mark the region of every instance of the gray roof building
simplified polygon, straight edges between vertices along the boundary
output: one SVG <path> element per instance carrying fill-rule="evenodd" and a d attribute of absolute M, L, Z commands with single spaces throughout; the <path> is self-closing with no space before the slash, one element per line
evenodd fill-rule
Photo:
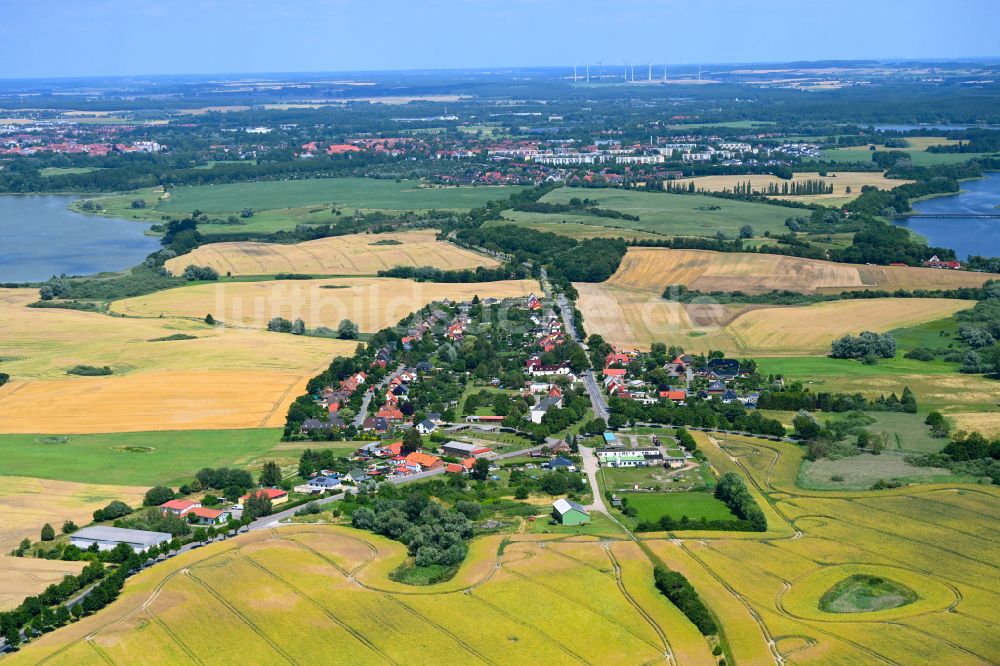
<path fill-rule="evenodd" d="M 169 542 L 174 537 L 169 533 L 101 526 L 84 527 L 70 535 L 70 543 L 84 550 L 96 543 L 99 550 L 110 550 L 114 548 L 120 543 L 125 543 L 132 547 L 135 552 L 142 552 L 165 541 Z"/>

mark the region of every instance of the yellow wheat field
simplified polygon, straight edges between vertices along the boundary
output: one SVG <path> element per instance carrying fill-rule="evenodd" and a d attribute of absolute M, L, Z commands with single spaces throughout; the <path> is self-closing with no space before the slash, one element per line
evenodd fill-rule
<path fill-rule="evenodd" d="M 311 280 L 288 280 L 205 284 L 168 290 L 115 302 L 111 307 L 116 312 L 139 317 L 177 316 L 203 318 L 207 312 L 228 325 L 264 329 L 271 318 L 280 316 L 290 320 L 302 318 L 308 328 L 323 326 L 334 328 L 344 319 L 352 320 L 364 331 L 375 331 L 395 323 L 408 314 L 437 299 L 468 300 L 475 296 L 500 298 L 525 296 L 538 290 L 538 283 L 530 280 L 515 280 L 479 283 L 426 283 L 399 279 L 370 277 Z"/>
<path fill-rule="evenodd" d="M 811 201 L 829 203 L 834 200 L 838 202 L 847 202 L 861 194 L 862 186 L 872 186 L 881 189 L 890 189 L 914 181 L 899 179 L 888 179 L 880 172 L 865 172 L 835 171 L 821 177 L 817 172 L 806 172 L 796 173 L 790 182 L 769 174 L 704 176 L 674 181 L 675 185 L 687 186 L 692 181 L 698 190 L 713 192 L 731 190 L 738 185 L 743 185 L 749 182 L 754 190 L 765 190 L 771 184 L 781 187 L 784 183 L 797 182 L 801 183 L 810 180 L 818 180 L 827 185 L 833 185 L 833 192 L 829 194 L 776 196 L 773 198 L 807 202 Z"/>
<path fill-rule="evenodd" d="M 235 276 L 286 273 L 345 275 L 370 275 L 395 266 L 431 266 L 445 270 L 460 269 L 473 269 L 479 266 L 492 267 L 499 265 L 497 261 L 435 238 L 436 232 L 431 230 L 381 234 L 359 234 L 331 237 L 289 245 L 251 242 L 227 242 L 204 245 L 187 254 L 168 260 L 165 267 L 179 275 L 187 265 L 210 266 L 222 274 L 230 272 Z"/>
<path fill-rule="evenodd" d="M 931 289 L 935 290 L 980 286 L 990 278 L 990 274 L 914 267 L 875 266 L 848 264 L 776 255 L 749 253 L 725 253 L 697 250 L 678 250 L 659 248 L 630 248 L 616 273 L 606 283 L 616 287 L 651 291 L 660 294 L 668 285 L 682 285 L 696 291 L 742 291 L 748 293 L 760 293 L 775 290 L 790 290 L 805 293 L 827 293 L 861 289 Z"/>
<path fill-rule="evenodd" d="M 235 428 L 280 425 L 288 403 L 298 395 L 307 380 L 336 356 L 351 353 L 356 343 L 331 339 L 274 334 L 263 331 L 205 326 L 203 322 L 172 318 L 125 318 L 61 309 L 37 309 L 24 307 L 37 297 L 33 289 L 0 289 L 0 357 L 12 380 L 0 389 L 0 433 L 84 433 L 199 428 Z M 78 364 L 112 367 L 114 375 L 98 377 L 67 376 L 66 370 Z M 193 335 L 196 339 L 151 342 L 151 340 L 177 334 Z"/>
<path fill-rule="evenodd" d="M 24 598 L 38 594 L 50 585 L 61 582 L 64 576 L 77 574 L 82 569 L 84 562 L 67 562 L 34 558 L 23 558 L 5 555 L 0 555 L 0 612 L 15 609 Z"/>
<path fill-rule="evenodd" d="M 224 370 L 190 370 L 142 372 L 118 377 L 74 377 L 56 381 L 15 380 L 0 390 L 0 433 L 17 434 L 45 433 L 74 434 L 203 429 L 235 429 L 255 427 L 277 427 L 283 425 L 288 405 L 304 392 L 307 381 L 329 362 L 329 358 L 312 369 L 300 374 L 284 371 Z"/>
<path fill-rule="evenodd" d="M 3 518 L 0 524 L 0 553 L 5 553 L 14 548 L 26 534 L 36 533 L 47 521 L 58 531 L 65 520 L 73 520 L 80 526 L 90 522 L 93 511 L 106 505 L 113 500 L 120 500 L 132 505 L 140 503 L 143 495 L 148 488 L 68 482 L 13 476 L 0 476 L 0 514 Z M 17 470 L 3 470 L 8 473 Z"/>
<path fill-rule="evenodd" d="M 579 294 L 577 305 L 583 314 L 588 332 L 599 334 L 612 344 L 625 348 L 647 349 L 654 342 L 681 346 L 689 351 L 721 350 L 732 354 L 803 355 L 825 353 L 835 338 L 865 330 L 881 332 L 943 318 L 971 306 L 973 302 L 955 299 L 873 299 L 833 301 L 801 306 L 723 305 L 708 303 L 683 304 L 665 299 L 655 292 L 615 287 L 610 282 L 599 284 L 575 284 Z"/>
<path fill-rule="evenodd" d="M 609 566 L 606 572 L 547 552 L 539 543 L 513 543 L 499 556 L 495 537 L 488 552 L 471 555 L 451 584 L 395 591 L 355 578 L 385 559 L 405 557 L 404 546 L 366 533 L 327 526 L 292 526 L 269 532 L 259 532 L 187 553 L 130 579 L 121 598 L 102 612 L 34 641 L 11 659 L 11 663 L 96 663 L 103 658 L 114 663 L 175 663 L 182 661 L 229 663 L 305 662 L 322 653 L 324 663 L 348 664 L 380 662 L 454 664 L 485 663 L 665 663 L 674 644 L 689 664 L 714 664 L 702 637 L 661 622 L 686 622 L 662 597 L 652 594 L 647 565 L 633 570 L 634 550 L 616 551 L 616 557 L 628 562 L 627 574 L 617 575 L 603 544 L 588 543 L 595 556 L 603 555 Z M 591 594 L 577 583 L 587 580 L 601 595 Z M 475 562 L 482 559 L 490 565 L 478 570 Z M 303 629 L 308 628 L 309 640 L 302 640 Z M 638 584 L 637 596 L 626 596 Z"/>

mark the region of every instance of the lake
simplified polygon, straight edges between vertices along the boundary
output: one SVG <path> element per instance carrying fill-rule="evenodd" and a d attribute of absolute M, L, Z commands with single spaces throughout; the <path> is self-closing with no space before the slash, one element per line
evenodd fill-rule
<path fill-rule="evenodd" d="M 41 281 L 56 275 L 87 275 L 104 271 L 118 271 L 138 264 L 149 254 L 159 248 L 159 239 L 143 235 L 150 225 L 126 220 L 86 215 L 69 210 L 68 206 L 79 197 L 63 195 L 1 195 L 0 200 L 0 282 Z"/>
<path fill-rule="evenodd" d="M 885 125 L 874 125 L 875 131 L 894 131 L 905 132 L 917 130 L 959 131 L 973 128 L 980 129 L 1000 130 L 1000 126 L 992 125 L 963 125 L 941 124 L 889 124 Z"/>
<path fill-rule="evenodd" d="M 986 256 L 1000 256 L 1000 218 L 970 218 L 964 216 L 970 214 L 1000 214 L 1000 172 L 988 172 L 982 179 L 962 182 L 960 193 L 913 203 L 912 206 L 917 213 L 953 215 L 955 217 L 929 219 L 913 218 L 900 219 L 895 222 L 925 236 L 931 246 L 953 248 L 962 261 L 970 254 Z"/>

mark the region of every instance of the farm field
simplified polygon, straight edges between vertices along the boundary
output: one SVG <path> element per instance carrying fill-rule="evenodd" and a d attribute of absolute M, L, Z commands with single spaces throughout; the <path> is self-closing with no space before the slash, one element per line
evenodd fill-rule
<path fill-rule="evenodd" d="M 305 391 L 307 381 L 327 363 L 320 363 L 311 371 L 302 374 L 274 371 L 244 370 L 186 370 L 145 372 L 116 377 L 76 377 L 55 381 L 17 380 L 6 385 L 0 393 L 0 433 L 34 433 L 40 430 L 61 434 L 128 432 L 155 430 L 237 429 L 253 427 L 270 428 L 283 426 L 288 405 Z"/>
<path fill-rule="evenodd" d="M 783 183 L 802 182 L 809 180 L 819 180 L 828 185 L 833 185 L 834 189 L 831 194 L 774 196 L 775 199 L 832 205 L 838 205 L 849 202 L 860 195 L 862 186 L 872 186 L 882 189 L 890 189 L 913 181 L 888 179 L 880 172 L 831 172 L 822 177 L 816 172 L 805 172 L 795 173 L 791 182 L 769 174 L 705 176 L 673 181 L 673 185 L 687 186 L 692 181 L 697 190 L 716 192 L 733 189 L 737 185 L 745 185 L 748 181 L 754 190 L 763 190 L 772 184 L 781 187 Z M 849 186 L 851 192 L 846 191 Z"/>
<path fill-rule="evenodd" d="M 989 274 L 964 271 L 949 271 L 928 268 L 883 266 L 848 264 L 776 255 L 748 253 L 724 253 L 700 250 L 682 250 L 634 247 L 630 248 L 615 274 L 604 284 L 616 287 L 648 291 L 660 295 L 668 285 L 685 285 L 688 289 L 706 292 L 717 291 L 742 291 L 746 293 L 762 293 L 774 290 L 790 290 L 805 293 L 839 293 L 846 290 L 877 289 L 891 291 L 897 289 L 943 289 L 980 286 L 990 278 Z"/>
<path fill-rule="evenodd" d="M 0 612 L 14 609 L 26 597 L 36 595 L 52 584 L 61 582 L 64 576 L 78 574 L 83 567 L 83 562 L 68 562 L 30 558 L 21 558 L 0 554 Z"/>
<path fill-rule="evenodd" d="M 424 185 L 418 181 L 402 181 L 355 178 L 330 178 L 236 183 L 212 185 L 184 186 L 171 189 L 168 197 L 159 201 L 156 206 L 156 213 L 189 213 L 196 209 L 211 214 L 239 213 L 242 209 L 269 210 L 321 205 L 352 209 L 372 209 L 402 211 L 439 210 L 466 210 L 483 205 L 486 201 L 505 198 L 524 188 L 516 186 L 442 187 Z"/>
<path fill-rule="evenodd" d="M 720 350 L 736 355 L 777 356 L 826 354 L 833 339 L 865 330 L 883 332 L 896 328 L 939 319 L 971 306 L 972 302 L 954 299 L 896 299 L 892 298 L 836 301 L 800 306 L 685 304 L 665 300 L 658 293 L 617 287 L 610 281 L 602 284 L 575 283 L 581 298 L 577 301 L 589 333 L 596 333 L 612 344 L 626 348 L 648 349 L 653 342 L 678 345 L 690 352 Z"/>
<path fill-rule="evenodd" d="M 34 434 L 0 435 L 0 469 L 17 471 L 20 475 L 55 481 L 79 482 L 98 481 L 103 483 L 146 488 L 157 484 L 176 486 L 190 481 L 198 470 L 204 467 L 247 466 L 276 447 L 283 432 L 275 427 L 236 430 L 192 430 L 70 435 L 40 435 Z"/>
<path fill-rule="evenodd" d="M 33 289 L 0 289 L 0 318 L 4 323 L 0 338 L 1 368 L 13 378 L 0 389 L 0 433 L 86 433 L 167 429 L 232 428 L 281 425 L 286 407 L 310 378 L 337 355 L 352 352 L 356 343 L 332 339 L 272 334 L 261 331 L 211 327 L 198 320 L 167 318 L 123 318 L 76 310 L 27 308 L 26 304 L 38 298 Z M 101 377 L 70 376 L 65 372 L 77 364 L 111 367 L 115 374 Z M 195 339 L 155 340 L 177 334 L 190 335 Z"/>
<path fill-rule="evenodd" d="M 903 148 L 887 148 L 883 145 L 876 145 L 877 149 L 881 151 L 896 150 L 910 154 L 912 162 L 915 166 L 928 166 L 940 164 L 951 164 L 960 163 L 989 154 L 987 153 L 935 153 L 927 152 L 927 148 L 932 145 L 954 145 L 958 140 L 947 139 L 936 137 L 906 137 L 909 147 Z M 822 160 L 844 163 L 861 162 L 871 162 L 871 151 L 869 145 L 832 149 L 823 151 Z"/>
<path fill-rule="evenodd" d="M 242 371 L 250 369 L 298 375 L 311 372 L 339 354 L 352 352 L 356 343 L 326 338 L 267 334 L 257 331 L 208 326 L 202 320 L 213 308 L 191 315 L 192 319 L 158 318 L 129 318 L 111 317 L 98 313 L 56 308 L 30 308 L 25 305 L 37 300 L 37 289 L 0 289 L 0 319 L 4 324 L 0 337 L 0 354 L 3 358 L 2 369 L 15 379 L 38 379 L 68 381 L 66 370 L 78 364 L 113 367 L 116 377 L 155 371 Z M 173 335 L 190 335 L 195 339 L 159 340 Z M 0 389 L 0 402 L 10 388 Z"/>
<path fill-rule="evenodd" d="M 473 269 L 479 266 L 494 267 L 498 265 L 497 261 L 435 238 L 436 232 L 432 230 L 399 233 L 375 234 L 359 234 L 331 237 L 289 245 L 248 242 L 217 243 L 204 245 L 184 255 L 166 261 L 166 268 L 176 274 L 181 274 L 187 265 L 210 266 L 223 275 L 230 272 L 235 276 L 286 273 L 345 275 L 373 275 L 382 270 L 397 266 L 431 266 L 445 270 Z"/>
<path fill-rule="evenodd" d="M 539 289 L 536 281 L 516 280 L 480 283 L 430 283 L 391 278 L 339 278 L 315 280 L 286 280 L 193 285 L 117 301 L 111 304 L 112 310 L 133 317 L 156 317 L 160 316 L 202 318 L 209 312 L 218 320 L 232 326 L 264 329 L 271 318 L 281 316 L 289 319 L 302 318 L 308 328 L 325 326 L 335 329 L 344 318 L 354 321 L 363 332 L 373 332 L 390 325 L 427 303 L 440 299 L 467 300 L 474 296 L 503 298 L 525 296 Z"/>
<path fill-rule="evenodd" d="M 639 221 L 604 218 L 585 214 L 520 212 L 510 215 L 519 224 L 534 228 L 535 224 L 549 225 L 565 220 L 569 222 L 622 229 L 617 235 L 628 237 L 627 229 L 671 236 L 713 236 L 720 231 L 735 237 L 743 225 L 750 224 L 758 235 L 766 232 L 785 233 L 784 220 L 791 216 L 789 209 L 774 205 L 716 198 L 711 196 L 674 194 L 612 189 L 589 189 L 564 187 L 554 190 L 539 200 L 544 203 L 567 203 L 574 197 L 596 200 L 599 207 L 639 216 Z"/>
<path fill-rule="evenodd" d="M 590 219 L 579 216 L 572 216 L 568 219 L 555 219 L 558 215 L 550 215 L 553 219 L 549 221 L 538 221 L 537 213 L 533 213 L 518 211 L 504 211 L 503 219 L 487 221 L 483 226 L 492 227 L 513 224 L 528 226 L 537 231 L 557 234 L 577 238 L 624 238 L 628 240 L 647 240 L 660 238 L 660 234 L 634 230 L 621 226 L 612 226 L 612 222 L 617 222 L 621 224 L 629 224 L 628 222 L 607 220 L 606 226 L 598 222 L 591 223 Z"/>
<path fill-rule="evenodd" d="M 708 492 L 666 492 L 664 493 L 626 493 L 621 496 L 628 500 L 628 505 L 638 510 L 638 520 L 654 522 L 664 515 L 669 515 L 676 520 L 680 520 L 684 515 L 693 520 L 703 518 L 710 520 L 721 520 L 734 519 L 733 515 L 725 504 Z"/>
<path fill-rule="evenodd" d="M 999 382 L 981 376 L 960 374 L 955 371 L 955 366 L 941 361 L 923 362 L 903 358 L 898 355 L 893 359 L 882 360 L 876 366 L 867 366 L 858 361 L 835 359 L 824 357 L 775 357 L 758 359 L 760 371 L 766 374 L 782 374 L 787 378 L 800 380 L 812 391 L 847 392 L 860 392 L 868 396 L 894 392 L 901 394 L 904 386 L 909 386 L 917 396 L 922 407 L 942 410 L 947 416 L 953 412 L 973 414 L 969 418 L 981 418 L 992 421 L 996 415 L 982 410 L 989 407 L 996 408 Z"/>
<path fill-rule="evenodd" d="M 997 562 L 983 555 L 998 546 L 995 536 L 981 528 L 984 507 L 996 507 L 1000 494 L 995 487 L 950 484 L 907 487 L 891 491 L 829 492 L 804 491 L 794 483 L 802 452 L 797 445 L 737 437 L 727 438 L 720 449 L 716 441 L 698 432 L 699 447 L 721 471 L 736 469 L 751 479 L 753 489 L 771 498 L 776 518 L 769 518 L 770 529 L 776 520 L 797 530 L 795 538 L 766 538 L 749 535 L 699 533 L 698 538 L 652 539 L 645 542 L 667 565 L 684 573 L 724 625 L 735 663 L 775 663 L 777 653 L 793 664 L 865 663 L 994 663 L 1000 655 L 1000 642 L 992 631 L 1000 598 L 988 582 L 997 576 Z M 831 613 L 820 610 L 820 598 L 838 584 L 857 575 L 874 576 L 912 589 L 919 596 L 913 603 L 896 608 L 855 613 Z"/>
<path fill-rule="evenodd" d="M 16 547 L 22 538 L 29 536 L 33 541 L 38 539 L 38 531 L 47 521 L 58 531 L 65 520 L 73 520 L 80 526 L 90 522 L 93 511 L 106 505 L 113 500 L 120 500 L 133 505 L 141 503 L 141 499 L 148 487 L 128 484 L 116 485 L 102 483 L 36 479 L 23 476 L 4 475 L 0 478 L 0 553 L 5 554 Z M 5 462 L 2 466 L 3 471 L 25 473 Z M 65 459 L 62 466 L 74 465 L 73 459 Z M 0 577 L 4 568 L 0 564 Z"/>
<path fill-rule="evenodd" d="M 121 598 L 105 611 L 39 639 L 9 659 L 12 664 L 37 662 L 87 664 L 103 661 L 133 661 L 141 655 L 157 654 L 164 663 L 177 659 L 218 662 L 272 660 L 302 661 L 322 650 L 330 663 L 415 662 L 450 664 L 517 662 L 572 663 L 665 663 L 668 650 L 685 654 L 687 664 L 714 664 L 705 642 L 653 588 L 645 558 L 638 549 L 607 549 L 595 540 L 553 545 L 516 540 L 498 557 L 495 537 L 474 550 L 453 581 L 428 589 L 405 588 L 384 579 L 384 569 L 402 560 L 404 546 L 367 533 L 327 526 L 301 526 L 254 533 L 187 553 L 130 579 Z M 525 596 L 532 597 L 532 613 L 522 613 Z M 301 640 L 304 625 L 312 628 L 308 642 Z M 553 623 L 554 616 L 571 621 Z"/>

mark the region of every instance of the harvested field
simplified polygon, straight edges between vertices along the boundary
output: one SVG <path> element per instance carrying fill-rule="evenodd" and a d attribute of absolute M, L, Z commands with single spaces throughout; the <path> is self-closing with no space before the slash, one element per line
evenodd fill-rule
<path fill-rule="evenodd" d="M 869 330 L 880 332 L 942 318 L 970 306 L 971 302 L 954 299 L 895 299 L 890 298 L 853 301 L 836 301 L 795 308 L 768 308 L 749 311 L 725 327 L 726 332 L 734 339 L 739 347 L 759 353 L 780 354 L 784 352 L 826 351 L 833 340 L 846 334 Z"/>
<path fill-rule="evenodd" d="M 248 242 L 215 243 L 201 246 L 188 254 L 173 258 L 166 263 L 166 268 L 179 275 L 187 265 L 210 266 L 222 274 L 231 272 L 233 276 L 287 273 L 340 275 L 373 275 L 382 270 L 397 266 L 431 266 L 444 270 L 474 269 L 479 266 L 492 267 L 499 265 L 497 261 L 435 238 L 436 232 L 432 230 L 399 233 L 377 234 L 359 234 L 331 237 L 290 245 Z"/>
<path fill-rule="evenodd" d="M 990 278 L 990 274 L 914 267 L 896 267 L 847 264 L 775 255 L 748 253 L 725 253 L 697 250 L 680 250 L 638 247 L 629 249 L 618 270 L 605 284 L 622 288 L 650 291 L 660 295 L 668 285 L 682 285 L 696 291 L 742 291 L 748 293 L 760 293 L 775 290 L 791 290 L 806 293 L 838 293 L 845 290 L 872 289 L 944 289 L 980 286 Z"/>
<path fill-rule="evenodd" d="M 201 318 L 208 312 L 227 325 L 264 329 L 271 318 L 280 316 L 290 320 L 302 318 L 310 329 L 323 325 L 335 329 L 345 317 L 356 323 L 363 332 L 373 332 L 390 325 L 427 303 L 440 299 L 467 300 L 476 295 L 482 297 L 520 297 L 539 290 L 538 283 L 530 280 L 516 280 L 480 283 L 431 283 L 389 278 L 342 278 L 315 280 L 289 280 L 204 284 L 168 290 L 115 302 L 111 309 L 129 316 L 150 317 L 163 316 Z"/>
<path fill-rule="evenodd" d="M 785 183 L 812 181 L 818 180 L 828 185 L 833 185 L 833 192 L 829 194 L 776 196 L 773 198 L 795 201 L 822 203 L 828 205 L 834 200 L 838 203 L 845 203 L 859 196 L 863 186 L 872 186 L 881 189 L 889 189 L 914 181 L 904 180 L 888 179 L 880 172 L 846 172 L 830 172 L 825 176 L 821 176 L 816 172 L 807 172 L 795 173 L 790 182 L 769 174 L 705 176 L 674 181 L 675 185 L 687 186 L 691 181 L 699 191 L 716 192 L 731 190 L 738 185 L 744 185 L 748 182 L 755 191 L 765 191 L 768 186 L 773 184 L 780 188 Z"/>
<path fill-rule="evenodd" d="M 896 328 L 939 319 L 971 306 L 972 302 L 954 299 L 874 299 L 834 301 L 802 306 L 683 304 L 665 300 L 656 292 L 617 287 L 610 281 L 602 284 L 575 284 L 580 296 L 577 302 L 588 332 L 602 335 L 607 341 L 620 347 L 646 349 L 654 342 L 678 345 L 690 352 L 720 350 L 739 355 L 805 355 L 826 353 L 832 340 L 846 334 L 856 334 L 863 330 L 883 332 Z"/>
<path fill-rule="evenodd" d="M 21 539 L 28 537 L 35 541 L 42 526 L 48 521 L 58 531 L 65 520 L 73 520 L 80 526 L 90 522 L 93 511 L 104 506 L 113 500 L 121 500 L 133 506 L 141 503 L 141 499 L 148 487 L 104 485 L 45 480 L 15 476 L 2 476 L 0 486 L 0 553 L 6 553 L 17 547 Z"/>
<path fill-rule="evenodd" d="M 12 657 L 11 663 L 34 663 L 54 656 L 50 663 L 90 662 L 97 653 L 125 662 L 145 651 L 165 663 L 181 653 L 189 660 L 232 663 L 245 660 L 249 650 L 257 658 L 304 661 L 319 648 L 326 651 L 328 663 L 366 663 L 373 662 L 461 664 L 488 662 L 607 663 L 621 657 L 628 663 L 660 663 L 668 649 L 666 635 L 696 664 L 712 663 L 703 639 L 687 627 L 676 630 L 658 622 L 687 622 L 644 580 L 645 571 L 630 562 L 644 559 L 638 549 L 622 549 L 616 556 L 628 562 L 628 575 L 593 570 L 584 564 L 548 553 L 537 543 L 514 543 L 499 559 L 495 548 L 469 557 L 489 564 L 470 578 L 462 573 L 477 562 L 467 562 L 457 576 L 468 581 L 459 589 L 411 588 L 403 592 L 381 590 L 348 575 L 377 566 L 382 559 L 404 556 L 404 546 L 370 534 L 341 528 L 292 526 L 273 533 L 257 532 L 185 554 L 131 578 L 120 600 L 99 614 L 40 638 Z M 572 589 L 573 576 L 581 576 L 602 589 L 601 603 Z M 595 556 L 610 557 L 602 543 L 588 543 Z M 300 640 L 304 625 L 316 630 L 308 642 Z M 635 597 L 627 595 L 630 586 L 644 583 Z M 524 613 L 525 594 L 532 595 L 531 611 Z M 563 624 L 550 622 L 555 615 L 573 620 Z M 531 566 L 541 561 L 544 572 Z M 391 621 L 392 632 L 383 629 Z"/>
<path fill-rule="evenodd" d="M 84 562 L 67 562 L 34 558 L 22 558 L 10 556 L 0 556 L 0 612 L 11 610 L 27 597 L 38 594 L 51 584 L 60 583 L 64 576 L 77 574 L 83 568 Z"/>
<path fill-rule="evenodd" d="M 955 422 L 955 430 L 963 430 L 971 432 L 979 432 L 988 437 L 993 438 L 1000 436 L 1000 412 L 954 412 L 946 415 Z M 1000 385 L 996 387 L 1000 391 Z"/>
<path fill-rule="evenodd" d="M 27 303 L 36 300 L 37 292 L 27 289 L 0 289 L 0 355 L 6 359 L 1 366 L 13 379 L 0 389 L 0 433 L 80 433 L 201 428 L 235 428 L 280 425 L 288 404 L 300 393 L 306 381 L 337 355 L 351 353 L 356 343 L 332 339 L 274 334 L 261 331 L 206 326 L 201 320 L 205 312 L 190 320 L 163 318 L 122 318 L 75 310 L 26 308 Z M 112 367 L 113 375 L 101 377 L 68 376 L 66 370 L 78 364 Z M 176 334 L 193 335 L 195 339 L 152 341 Z"/>
<path fill-rule="evenodd" d="M 327 356 L 311 370 L 300 374 L 269 370 L 185 370 L 146 372 L 117 377 L 74 377 L 56 381 L 14 380 L 0 390 L 0 433 L 37 433 L 40 429 L 50 433 L 99 433 L 156 430 L 227 429 L 255 427 L 277 427 L 283 425 L 288 405 L 304 391 L 308 380 L 330 361 Z"/>
<path fill-rule="evenodd" d="M 24 305 L 37 299 L 37 291 L 30 289 L 0 289 L 0 319 L 4 326 L 0 334 L 0 355 L 8 359 L 2 369 L 16 379 L 67 379 L 66 370 L 78 364 L 113 367 L 116 376 L 152 371 L 196 370 L 202 372 L 221 370 L 257 370 L 295 374 L 310 373 L 337 355 L 352 352 L 356 343 L 326 338 L 268 334 L 258 331 L 208 326 L 202 320 L 211 309 L 191 315 L 198 321 L 166 318 L 118 318 L 90 312 L 51 308 L 29 308 Z M 196 339 L 153 341 L 176 334 L 193 335 Z M 4 387 L 0 392 L 0 401 L 10 388 Z"/>

